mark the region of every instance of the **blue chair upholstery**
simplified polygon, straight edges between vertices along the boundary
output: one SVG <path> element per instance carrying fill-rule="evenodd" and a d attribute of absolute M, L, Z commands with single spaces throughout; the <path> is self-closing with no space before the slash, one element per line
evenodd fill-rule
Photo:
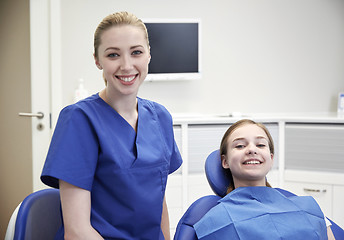
<path fill-rule="evenodd" d="M 174 240 L 197 240 L 197 238 L 193 225 L 201 219 L 204 215 L 207 212 L 216 205 L 218 200 L 226 195 L 227 187 L 231 180 L 225 173 L 225 171 L 222 167 L 220 155 L 219 150 L 214 150 L 207 158 L 205 164 L 205 171 L 208 182 L 213 191 L 217 195 L 211 195 L 205 196 L 195 201 L 187 210 L 182 217 L 178 223 L 174 237 Z M 344 230 L 331 220 L 329 219 L 332 224 L 331 228 L 336 240 L 344 239 Z M 286 190 L 278 188 L 275 188 L 287 197 L 296 195 Z"/>
<path fill-rule="evenodd" d="M 193 225 L 201 219 L 205 214 L 207 212 L 214 206 L 218 203 L 216 202 L 221 198 L 218 196 L 213 195 L 209 195 L 201 198 L 195 201 L 188 209 L 180 220 L 176 229 L 176 233 L 175 234 L 174 239 L 184 239 L 186 240 L 197 239 L 197 238 Z"/>
<path fill-rule="evenodd" d="M 13 240 L 32 240 L 49 239 L 53 239 L 62 222 L 60 206 L 60 198 L 58 189 L 45 189 L 33 193 L 26 197 L 23 201 L 19 207 L 14 223 L 14 231 Z M 11 233 L 6 234 L 7 239 L 12 239 Z M 9 226 L 8 229 L 13 229 L 13 226 Z"/>
<path fill-rule="evenodd" d="M 205 171 L 208 182 L 211 188 L 215 194 L 221 197 L 225 196 L 227 191 L 227 187 L 229 186 L 231 180 L 228 176 L 223 168 L 222 168 L 220 155 L 219 150 L 216 150 L 211 153 L 207 158 L 205 164 Z M 214 162 L 215 159 L 218 162 Z"/>

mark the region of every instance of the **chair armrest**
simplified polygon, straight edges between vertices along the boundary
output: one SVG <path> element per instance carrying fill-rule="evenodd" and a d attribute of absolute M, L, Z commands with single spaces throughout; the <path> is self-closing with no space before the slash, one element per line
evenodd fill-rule
<path fill-rule="evenodd" d="M 197 238 L 193 225 L 201 219 L 211 208 L 215 206 L 220 198 L 219 196 L 211 195 L 207 196 L 205 196 L 197 200 L 189 207 L 180 220 L 177 226 L 176 231 L 174 236 L 174 240 L 197 240 Z"/>

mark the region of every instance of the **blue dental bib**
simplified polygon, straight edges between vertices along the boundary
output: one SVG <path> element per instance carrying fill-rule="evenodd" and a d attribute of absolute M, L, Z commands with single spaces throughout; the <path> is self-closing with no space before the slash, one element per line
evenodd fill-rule
<path fill-rule="evenodd" d="M 267 239 L 271 240 L 276 239 L 305 240 L 327 239 L 327 229 L 323 214 L 320 208 L 314 199 L 308 196 L 298 196 L 286 197 L 275 189 L 268 187 L 243 187 L 236 189 L 220 200 L 218 204 L 213 208 L 198 222 L 194 226 L 198 239 L 206 240 L 211 239 L 239 239 L 243 240 L 260 239 L 260 240 Z"/>

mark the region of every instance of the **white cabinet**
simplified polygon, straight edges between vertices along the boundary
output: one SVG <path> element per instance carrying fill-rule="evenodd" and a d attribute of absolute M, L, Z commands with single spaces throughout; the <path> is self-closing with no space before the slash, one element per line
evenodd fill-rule
<path fill-rule="evenodd" d="M 344 206 L 342 202 L 344 197 L 344 173 L 339 173 L 314 171 L 292 170 L 285 170 L 285 180 L 283 188 L 292 192 L 297 195 L 309 195 L 314 197 L 324 212 L 324 214 L 343 228 L 344 228 Z"/>
<path fill-rule="evenodd" d="M 312 171 L 339 172 L 344 173 L 344 124 L 323 124 L 301 123 L 295 124 L 291 123 L 287 123 L 285 129 L 285 165 L 286 169 L 294 169 Z"/>
<path fill-rule="evenodd" d="M 207 181 L 205 174 L 201 173 L 199 174 L 190 174 L 188 177 L 188 195 L 187 197 L 188 201 L 188 205 L 190 205 L 195 201 L 200 198 L 207 195 L 214 195 L 213 191 L 212 191 L 210 186 Z"/>
<path fill-rule="evenodd" d="M 332 210 L 333 208 L 332 203 L 333 189 L 332 185 L 325 184 L 311 183 L 299 182 L 285 181 L 284 185 L 284 189 L 285 189 L 299 196 L 311 196 L 315 199 L 326 216 L 330 218 L 331 220 L 333 217 Z"/>
<path fill-rule="evenodd" d="M 344 228 L 344 206 L 343 202 L 344 196 L 344 186 L 342 185 L 334 185 L 333 188 L 333 211 L 332 213 L 334 221 L 343 228 Z"/>
<path fill-rule="evenodd" d="M 188 171 L 190 174 L 195 173 L 204 173 L 204 167 L 205 161 L 208 155 L 214 150 L 219 149 L 221 140 L 223 135 L 230 125 L 231 124 L 212 124 L 214 125 L 206 124 L 198 124 L 200 125 L 193 124 L 189 124 L 188 127 Z"/>
<path fill-rule="evenodd" d="M 316 183 L 317 179 L 312 183 L 299 181 L 293 181 L 287 180 L 284 184 L 284 189 L 288 190 L 293 193 L 297 195 L 304 196 L 312 196 L 317 202 L 323 211 L 325 215 L 332 220 L 337 224 L 343 228 L 344 228 L 344 207 L 343 203 L 344 195 L 344 185 L 326 184 Z M 314 173 L 314 176 L 317 175 L 318 182 L 322 177 L 322 173 Z M 294 175 L 292 172 L 289 174 L 285 174 L 289 177 L 286 178 L 290 178 L 290 174 Z M 310 171 L 306 176 L 313 175 Z M 307 177 L 302 177 L 307 180 L 311 180 Z M 306 175 L 300 172 L 296 174 Z M 300 180 L 301 176 L 295 178 Z M 344 183 L 342 180 L 341 183 Z"/>
<path fill-rule="evenodd" d="M 344 124 L 312 123 L 287 123 L 285 129 L 285 177 L 284 188 L 298 195 L 309 195 L 313 196 L 321 207 L 327 217 L 328 217 L 344 228 L 344 208 L 341 203 L 344 196 Z"/>
<path fill-rule="evenodd" d="M 183 191 L 182 184 L 182 176 L 180 173 L 174 172 L 176 173 L 171 174 L 168 178 L 166 189 L 166 193 L 165 193 L 169 216 L 170 223 L 170 227 L 171 239 L 173 239 L 176 227 L 179 221 L 183 214 L 183 208 L 182 189 Z"/>

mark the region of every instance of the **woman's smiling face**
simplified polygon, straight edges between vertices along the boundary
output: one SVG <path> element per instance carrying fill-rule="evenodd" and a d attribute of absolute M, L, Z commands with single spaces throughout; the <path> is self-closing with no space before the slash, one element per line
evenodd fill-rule
<path fill-rule="evenodd" d="M 230 169 L 233 177 L 235 188 L 246 186 L 266 186 L 266 181 L 265 179 L 266 175 L 270 170 L 273 164 L 273 155 L 270 151 L 268 137 L 263 129 L 256 125 L 252 124 L 245 124 L 232 132 L 227 141 L 227 153 L 222 156 L 222 167 Z"/>
<path fill-rule="evenodd" d="M 129 25 L 118 25 L 110 28 L 102 33 L 101 38 L 101 43 L 98 49 L 98 58 L 95 59 L 98 68 L 103 69 L 103 75 L 107 82 L 107 88 L 116 94 L 124 95 L 137 94 L 139 87 L 147 76 L 148 72 L 148 65 L 150 61 L 150 53 L 148 44 L 144 34 L 143 30 L 138 27 Z"/>

